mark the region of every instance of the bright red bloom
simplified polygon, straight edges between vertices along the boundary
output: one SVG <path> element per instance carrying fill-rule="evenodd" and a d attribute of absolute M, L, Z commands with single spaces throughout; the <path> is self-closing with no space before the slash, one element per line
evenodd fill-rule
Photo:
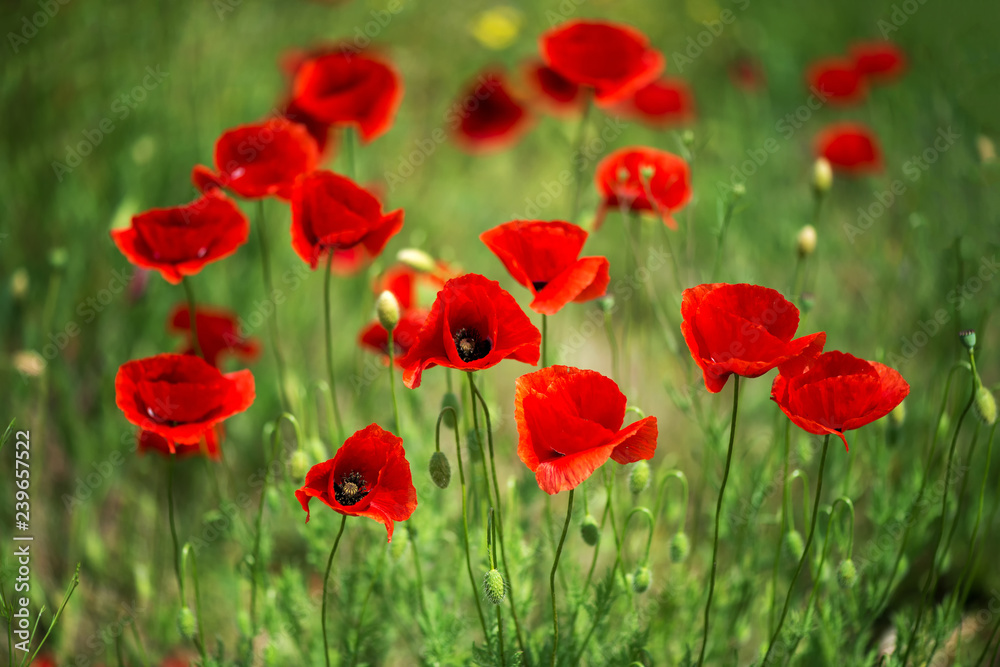
<path fill-rule="evenodd" d="M 531 61 L 524 66 L 525 80 L 535 95 L 532 100 L 539 108 L 556 115 L 568 115 L 581 111 L 583 103 L 583 91 L 579 85 L 565 78 L 553 69 L 538 61 Z"/>
<path fill-rule="evenodd" d="M 376 424 L 371 424 L 348 438 L 335 454 L 334 458 L 314 466 L 307 473 L 304 486 L 294 492 L 309 520 L 309 502 L 314 497 L 332 509 L 344 515 L 368 517 L 385 525 L 389 542 L 392 537 L 395 521 L 404 521 L 411 516 L 417 505 L 416 491 L 413 485 L 409 463 L 406 459 L 402 439 L 382 429 Z"/>
<path fill-rule="evenodd" d="M 825 331 L 793 339 L 799 322 L 799 310 L 775 290 L 757 285 L 716 283 L 700 285 L 683 291 L 681 311 L 683 320 L 681 329 L 692 356 L 702 370 L 707 390 L 716 393 L 722 390 L 731 374 L 752 378 L 760 376 L 777 367 L 790 372 L 821 352 L 826 338 Z"/>
<path fill-rule="evenodd" d="M 835 170 L 848 175 L 864 175 L 881 171 L 883 166 L 881 151 L 876 136 L 865 126 L 858 123 L 843 122 L 829 125 L 820 132 L 816 140 L 816 153 L 826 158 Z"/>
<path fill-rule="evenodd" d="M 667 152 L 645 147 L 631 147 L 618 150 L 605 157 L 597 166 L 595 177 L 597 188 L 603 199 L 595 226 L 599 227 L 607 210 L 623 207 L 632 211 L 653 211 L 660 215 L 666 225 L 672 229 L 678 229 L 672 214 L 686 205 L 692 197 L 689 166 L 681 157 Z M 651 169 L 651 176 L 642 173 Z"/>
<path fill-rule="evenodd" d="M 316 142 L 304 126 L 279 116 L 259 123 L 240 126 L 224 132 L 216 142 L 214 158 L 217 172 L 202 165 L 195 166 L 192 172 L 192 179 L 196 187 L 203 192 L 215 188 L 226 188 L 242 197 L 252 199 L 275 196 L 288 200 L 294 182 L 299 176 L 315 169 L 319 160 L 319 151 Z"/>
<path fill-rule="evenodd" d="M 539 360 L 541 335 L 509 293 L 502 289 L 498 283 L 477 274 L 467 274 L 448 281 L 439 293 L 426 320 L 418 333 L 416 342 L 401 361 L 404 368 L 403 381 L 409 389 L 420 386 L 422 370 L 437 365 L 469 371 L 489 368 L 507 358 L 534 365 Z"/>
<path fill-rule="evenodd" d="M 452 114 L 453 122 L 452 135 L 457 144 L 466 151 L 476 153 L 503 149 L 515 143 L 530 126 L 531 117 L 528 111 L 511 93 L 505 76 L 501 71 L 493 70 L 482 74 L 462 91 L 459 100 L 452 106 L 458 113 Z"/>
<path fill-rule="evenodd" d="M 905 55 L 899 47 L 889 41 L 872 41 L 854 44 L 850 49 L 850 55 L 853 60 L 855 68 L 866 78 L 877 81 L 887 81 L 897 78 L 905 71 L 907 63 Z"/>
<path fill-rule="evenodd" d="M 812 359 L 803 372 L 789 376 L 781 373 L 774 380 L 771 397 L 791 421 L 807 432 L 821 435 L 834 434 L 841 438 L 847 448 L 844 431 L 860 428 L 886 415 L 902 402 L 909 392 L 909 385 L 898 372 L 882 364 L 863 360 L 839 351 L 831 351 Z"/>
<path fill-rule="evenodd" d="M 394 357 L 396 366 L 403 368 L 402 358 L 416 342 L 419 331 L 427 317 L 427 311 L 412 310 L 402 314 L 396 327 L 393 331 Z M 375 321 L 371 323 L 361 331 L 358 341 L 361 346 L 382 355 L 387 366 L 388 364 L 388 333 L 379 322 Z"/>
<path fill-rule="evenodd" d="M 862 75 L 851 61 L 847 60 L 831 58 L 818 61 L 808 68 L 807 75 L 807 80 L 811 88 L 817 92 L 825 101 L 835 105 L 845 106 L 857 103 L 863 100 L 867 93 L 867 88 Z"/>
<path fill-rule="evenodd" d="M 554 314 L 571 301 L 584 302 L 604 295 L 609 281 L 609 261 L 604 257 L 578 257 L 588 236 L 587 232 L 575 225 L 562 221 L 526 221 L 518 220 L 503 224 L 481 234 L 480 239 L 499 258 L 513 278 L 532 292 L 534 299 L 530 306 L 534 311 L 548 315 Z"/>
<path fill-rule="evenodd" d="M 355 53 L 348 50 L 337 50 L 321 54 L 302 63 L 295 72 L 291 104 L 320 123 L 331 125 L 356 125 L 363 141 L 368 142 L 386 132 L 391 126 L 403 95 L 403 84 L 397 72 L 387 63 L 370 53 Z"/>
<path fill-rule="evenodd" d="M 260 348 L 259 341 L 240 334 L 240 324 L 235 314 L 227 310 L 204 307 L 196 307 L 196 320 L 199 346 L 204 359 L 213 366 L 218 367 L 218 358 L 224 353 L 230 353 L 245 361 L 255 360 L 259 356 Z M 168 319 L 168 327 L 171 332 L 184 334 L 186 339 L 182 354 L 193 354 L 190 331 L 190 313 L 186 304 L 177 304 Z"/>
<path fill-rule="evenodd" d="M 315 142 L 319 153 L 320 161 L 332 154 L 335 142 L 331 138 L 331 126 L 319 120 L 295 105 L 294 102 L 289 101 L 284 104 L 282 116 L 287 119 L 304 127 Z"/>
<path fill-rule="evenodd" d="M 550 495 L 577 487 L 610 458 L 621 464 L 653 458 L 658 432 L 656 417 L 647 417 L 622 428 L 626 409 L 626 399 L 614 381 L 594 371 L 556 365 L 517 378 L 515 393 L 515 416 L 519 435 L 518 456 L 535 475 L 540 488 Z"/>
<path fill-rule="evenodd" d="M 138 444 L 138 451 L 143 454 L 153 451 L 165 456 L 175 454 L 179 459 L 203 454 L 213 461 L 221 458 L 219 444 L 221 440 L 221 425 L 217 425 L 206 430 L 199 441 L 193 444 L 178 443 L 167 439 L 154 432 L 140 429 L 137 434 Z"/>
<path fill-rule="evenodd" d="M 298 255 L 315 270 L 321 257 L 330 251 L 347 249 L 360 245 L 373 257 L 378 255 L 392 236 L 399 232 L 403 223 L 403 213 L 401 209 L 383 215 L 378 199 L 348 178 L 325 170 L 318 170 L 300 179 L 293 190 L 291 205 L 292 220 L 291 231 L 293 247 Z"/>
<path fill-rule="evenodd" d="M 424 288 L 431 290 L 431 294 L 435 295 L 444 285 L 446 281 L 458 275 L 446 264 L 439 260 L 436 264 L 436 270 L 432 272 L 419 271 L 405 264 L 399 263 L 392 266 L 377 277 L 373 283 L 373 292 L 376 296 L 387 290 L 392 292 L 396 298 L 401 310 L 406 311 L 417 306 L 420 302 L 419 297 Z"/>
<path fill-rule="evenodd" d="M 120 367 L 115 379 L 116 403 L 131 423 L 177 444 L 197 444 L 212 427 L 233 415 L 244 411 L 252 404 L 255 397 L 254 378 L 248 369 L 224 375 L 201 358 L 191 355 L 161 354 L 155 356 L 127 362 Z"/>
<path fill-rule="evenodd" d="M 545 63 L 563 77 L 575 83 L 594 88 L 597 103 L 612 104 L 621 100 L 656 78 L 665 67 L 665 60 L 661 53 L 650 47 L 646 36 L 630 26 L 601 21 L 576 20 L 563 23 L 543 34 L 540 40 L 540 48 Z"/>
<path fill-rule="evenodd" d="M 638 90 L 629 98 L 615 108 L 624 116 L 637 119 L 653 127 L 662 128 L 687 123 L 694 120 L 696 114 L 693 94 L 685 81 L 675 78 L 662 78 L 646 85 Z"/>
<path fill-rule="evenodd" d="M 130 228 L 111 230 L 113 241 L 130 262 L 140 267 L 158 270 L 167 282 L 179 284 L 184 276 L 197 274 L 207 263 L 229 256 L 248 239 L 250 223 L 237 206 L 220 192 L 214 191 L 187 205 L 152 210 L 133 216 Z"/>

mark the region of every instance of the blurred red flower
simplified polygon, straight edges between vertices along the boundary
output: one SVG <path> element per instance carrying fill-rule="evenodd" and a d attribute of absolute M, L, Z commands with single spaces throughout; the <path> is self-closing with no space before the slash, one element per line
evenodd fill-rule
<path fill-rule="evenodd" d="M 694 97 L 687 83 L 679 78 L 662 78 L 645 85 L 614 108 L 626 118 L 634 118 L 656 128 L 663 128 L 686 123 L 693 121 L 696 115 Z"/>
<path fill-rule="evenodd" d="M 512 94 L 505 76 L 500 70 L 491 70 L 481 74 L 460 93 L 459 99 L 451 108 L 461 110 L 452 115 L 454 124 L 452 135 L 456 143 L 463 149 L 472 153 L 500 150 L 514 144 L 530 126 L 531 117 L 528 111 Z"/>
<path fill-rule="evenodd" d="M 594 229 L 599 228 L 608 209 L 622 208 L 633 211 L 655 211 L 670 229 L 677 229 L 677 224 L 671 215 L 688 203 L 692 195 L 689 166 L 681 157 L 667 152 L 645 147 L 629 147 L 611 153 L 598 164 L 595 175 L 596 187 L 603 198 Z"/>
<path fill-rule="evenodd" d="M 852 105 L 862 101 L 867 93 L 867 87 L 861 74 L 852 61 L 838 58 L 831 58 L 817 61 L 807 69 L 807 80 L 812 89 L 823 98 L 821 101 L 840 106 Z"/>
<path fill-rule="evenodd" d="M 222 309 L 196 306 L 196 320 L 199 346 L 204 359 L 213 366 L 218 367 L 219 357 L 225 353 L 230 353 L 245 361 L 253 361 L 259 356 L 260 345 L 257 340 L 240 334 L 240 324 L 235 313 Z M 185 344 L 180 353 L 191 354 L 194 350 L 191 343 L 189 310 L 186 304 L 177 304 L 168 318 L 168 329 L 173 333 L 181 333 L 185 335 Z"/>
<path fill-rule="evenodd" d="M 139 429 L 137 436 L 138 440 L 138 450 L 141 455 L 152 451 L 165 456 L 175 453 L 178 458 L 183 458 L 198 455 L 204 455 L 213 461 L 221 458 L 220 447 L 222 426 L 219 424 L 206 430 L 197 443 L 180 443 L 169 440 L 158 434 L 147 430 Z"/>
<path fill-rule="evenodd" d="M 658 432 L 656 417 L 650 416 L 622 428 L 626 407 L 626 399 L 614 381 L 594 371 L 556 365 L 522 376 L 515 383 L 515 417 L 519 435 L 518 456 L 535 475 L 539 487 L 550 495 L 575 488 L 610 458 L 621 464 L 653 458 Z"/>
<path fill-rule="evenodd" d="M 248 369 L 224 374 L 199 357 L 179 354 L 161 354 L 155 356 L 127 362 L 120 367 L 115 379 L 116 403 L 131 423 L 166 439 L 171 446 L 175 444 L 188 445 L 197 444 L 212 427 L 233 415 L 246 410 L 255 399 L 254 377 Z"/>
<path fill-rule="evenodd" d="M 790 376 L 780 373 L 774 380 L 771 397 L 791 421 L 807 432 L 820 435 L 833 434 L 841 438 L 847 448 L 844 431 L 860 428 L 886 415 L 902 402 L 909 392 L 909 385 L 898 372 L 880 363 L 866 361 L 838 351 L 831 351 L 812 359 L 804 372 Z"/>
<path fill-rule="evenodd" d="M 207 263 L 229 256 L 248 239 L 249 231 L 248 220 L 236 205 L 219 191 L 214 191 L 189 204 L 175 207 L 150 210 L 132 217 L 130 228 L 111 230 L 111 236 L 116 245 L 131 262 L 140 267 L 158 270 L 167 282 L 179 284 L 184 276 L 197 274 Z"/>
<path fill-rule="evenodd" d="M 294 77 L 291 104 L 318 122 L 334 126 L 355 125 L 363 141 L 369 142 L 387 131 L 391 126 L 403 95 L 403 84 L 395 69 L 380 58 L 369 52 L 358 53 L 347 50 L 333 50 L 309 58 L 297 66 Z"/>
<path fill-rule="evenodd" d="M 216 142 L 214 158 L 217 172 L 203 165 L 196 165 L 192 172 L 192 181 L 201 192 L 216 188 L 226 188 L 244 198 L 254 199 L 272 196 L 289 199 L 293 182 L 301 175 L 311 171 L 318 165 L 319 155 L 317 144 L 305 126 L 280 117 L 253 124 L 243 125 L 224 132 Z"/>
<path fill-rule="evenodd" d="M 816 154 L 825 157 L 836 171 L 849 175 L 864 175 L 881 171 L 883 166 L 881 151 L 877 139 L 870 129 L 860 123 L 842 122 L 829 125 L 820 132 L 816 140 Z"/>
<path fill-rule="evenodd" d="M 900 48 L 891 42 L 885 41 L 871 41 L 853 44 L 850 48 L 849 52 L 854 64 L 855 69 L 868 79 L 881 82 L 890 81 L 902 75 L 907 65 L 906 56 Z"/>
<path fill-rule="evenodd" d="M 303 126 L 316 143 L 320 161 L 332 155 L 335 142 L 331 139 L 331 125 L 320 120 L 299 107 L 292 101 L 287 101 L 283 106 L 282 116 L 289 120 Z"/>
<path fill-rule="evenodd" d="M 393 337 L 395 365 L 399 368 L 403 368 L 402 358 L 410 349 L 416 341 L 419 332 L 427 316 L 427 311 L 419 310 L 410 310 L 402 314 L 397 325 L 393 331 Z M 388 333 L 378 321 L 374 321 L 364 328 L 359 335 L 359 344 L 363 347 L 382 355 L 384 363 L 388 366 Z"/>
<path fill-rule="evenodd" d="M 747 55 L 743 55 L 734 60 L 730 65 L 729 70 L 730 79 L 739 87 L 749 92 L 756 92 L 766 86 L 766 75 L 759 61 Z"/>
<path fill-rule="evenodd" d="M 549 113 L 560 116 L 573 114 L 582 110 L 583 102 L 583 92 L 580 86 L 539 61 L 533 60 L 524 65 L 524 74 L 526 82 L 533 94 L 531 101 L 540 109 Z"/>
<path fill-rule="evenodd" d="M 706 388 L 713 393 L 721 391 L 732 373 L 750 378 L 761 376 L 777 366 L 789 374 L 820 353 L 826 340 L 825 331 L 793 339 L 799 322 L 799 310 L 775 290 L 757 285 L 716 283 L 702 285 L 684 290 L 682 297 L 682 333 L 693 358 L 703 372 Z"/>
<path fill-rule="evenodd" d="M 609 281 L 609 261 L 604 257 L 578 257 L 589 234 L 578 226 L 562 221 L 532 221 L 516 220 L 498 226 L 481 234 L 480 239 L 501 261 L 509 273 L 519 284 L 530 289 L 534 297 L 530 307 L 536 312 L 548 315 L 554 314 L 571 301 L 584 302 L 604 295 Z"/>
<path fill-rule="evenodd" d="M 646 36 L 630 26 L 601 21 L 574 20 L 566 22 L 551 29 L 540 37 L 540 49 L 546 64 L 569 81 L 594 88 L 596 101 L 600 104 L 612 104 L 625 98 L 657 77 L 664 70 L 665 60 L 661 53 L 650 47 Z"/>
<path fill-rule="evenodd" d="M 507 358 L 534 365 L 539 360 L 541 335 L 518 305 L 512 296 L 497 283 L 477 274 L 467 274 L 448 281 L 439 293 L 426 320 L 418 333 L 416 342 L 401 362 L 404 368 L 403 381 L 409 389 L 420 386 L 422 370 L 436 365 L 470 371 L 489 368 Z"/>
<path fill-rule="evenodd" d="M 291 205 L 292 223 L 291 227 L 292 245 L 298 255 L 314 269 L 318 266 L 319 259 L 328 252 L 362 246 L 371 257 L 379 255 L 390 238 L 401 230 L 404 215 L 401 209 L 383 215 L 378 199 L 348 178 L 325 170 L 319 170 L 300 178 L 293 190 Z"/>
<path fill-rule="evenodd" d="M 343 515 L 368 517 L 385 525 L 389 542 L 392 537 L 395 521 L 404 521 L 411 516 L 417 505 L 416 491 L 412 483 L 410 465 L 406 459 L 402 439 L 382 429 L 376 424 L 371 424 L 348 438 L 335 454 L 334 458 L 314 466 L 307 473 L 304 485 L 294 493 L 307 515 L 307 524 L 310 516 L 309 503 L 313 497 Z"/>

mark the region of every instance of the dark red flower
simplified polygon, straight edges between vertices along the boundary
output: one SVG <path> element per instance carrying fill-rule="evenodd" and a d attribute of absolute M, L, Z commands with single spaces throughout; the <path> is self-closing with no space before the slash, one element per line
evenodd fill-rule
<path fill-rule="evenodd" d="M 909 392 L 909 385 L 898 372 L 880 363 L 863 360 L 839 351 L 831 351 L 812 359 L 803 372 L 789 376 L 781 372 L 774 380 L 771 397 L 791 421 L 807 432 L 820 435 L 833 434 L 841 438 L 847 448 L 844 431 L 860 428 L 886 415 L 902 402 Z"/>
<path fill-rule="evenodd" d="M 410 310 L 402 314 L 396 327 L 393 331 L 394 355 L 396 366 L 403 368 L 402 358 L 416 342 L 419 331 L 427 317 L 427 312 L 420 310 Z M 359 344 L 363 347 L 383 355 L 385 364 L 388 365 L 388 331 L 376 320 L 362 330 L 359 336 Z"/>
<path fill-rule="evenodd" d="M 534 297 L 530 307 L 536 312 L 548 315 L 554 314 L 571 301 L 584 302 L 604 295 L 609 281 L 609 261 L 604 257 L 592 257 L 578 258 L 588 235 L 586 231 L 575 225 L 562 221 L 528 221 L 518 220 L 503 224 L 481 234 L 480 239 L 499 258 L 513 278 L 520 284 L 530 289 Z"/>
<path fill-rule="evenodd" d="M 477 274 L 467 274 L 448 281 L 439 293 L 426 320 L 418 333 L 416 342 L 401 362 L 404 368 L 403 381 L 409 389 L 420 386 L 422 370 L 436 365 L 470 371 L 489 368 L 507 358 L 534 365 L 539 360 L 541 335 L 509 293 L 502 289 L 498 283 Z"/>
<path fill-rule="evenodd" d="M 57 664 L 54 658 L 51 654 L 42 654 L 35 658 L 29 667 L 56 667 Z"/>
<path fill-rule="evenodd" d="M 816 140 L 816 154 L 826 158 L 835 170 L 848 175 L 863 175 L 882 171 L 882 155 L 876 136 L 865 126 L 858 123 L 843 122 L 829 125 L 820 132 Z"/>
<path fill-rule="evenodd" d="M 842 59 L 832 58 L 818 61 L 808 68 L 807 75 L 807 80 L 810 86 L 824 101 L 836 105 L 844 106 L 854 104 L 863 100 L 867 93 L 867 88 L 861 73 L 852 61 Z"/>
<path fill-rule="evenodd" d="M 293 190 L 291 205 L 292 220 L 291 231 L 293 247 L 298 255 L 315 270 L 321 256 L 331 251 L 348 249 L 361 245 L 372 258 L 378 255 L 392 236 L 399 232 L 403 223 L 403 213 L 401 209 L 383 215 L 378 199 L 348 178 L 325 170 L 318 170 L 300 179 Z"/>
<path fill-rule="evenodd" d="M 453 126 L 452 135 L 457 144 L 466 151 L 476 153 L 503 149 L 515 143 L 530 126 L 531 118 L 527 110 L 510 92 L 505 75 L 496 69 L 481 74 L 461 92 L 459 100 L 451 107 L 456 111 L 450 114 Z"/>
<path fill-rule="evenodd" d="M 760 376 L 777 367 L 790 373 L 821 352 L 826 338 L 825 331 L 793 339 L 799 322 L 799 310 L 775 290 L 757 285 L 716 283 L 700 285 L 683 291 L 681 311 L 683 320 L 681 329 L 692 356 L 702 370 L 707 390 L 716 393 L 722 390 L 731 374 L 752 378 Z"/>
<path fill-rule="evenodd" d="M 206 430 L 198 442 L 191 444 L 179 443 L 169 440 L 158 434 L 147 430 L 139 429 L 137 436 L 138 440 L 138 450 L 141 455 L 152 451 L 165 456 L 176 454 L 177 458 L 182 458 L 199 455 L 204 455 L 213 461 L 221 458 L 219 444 L 221 440 L 220 432 L 222 428 L 221 423 Z"/>
<path fill-rule="evenodd" d="M 370 53 L 356 53 L 349 50 L 336 50 L 308 59 L 298 67 L 295 73 L 291 104 L 317 121 L 331 125 L 356 125 L 363 141 L 368 142 L 384 133 L 390 128 L 403 95 L 403 84 L 395 70 L 387 63 Z"/>
<path fill-rule="evenodd" d="M 633 211 L 651 211 L 657 213 L 671 229 L 677 229 L 677 224 L 671 215 L 688 203 L 692 195 L 689 166 L 681 157 L 667 152 L 645 147 L 631 147 L 618 150 L 605 157 L 597 166 L 595 177 L 597 188 L 602 197 L 602 203 L 595 226 L 599 227 L 607 210 L 622 208 Z"/>
<path fill-rule="evenodd" d="M 906 56 L 899 47 L 889 41 L 869 41 L 855 44 L 851 46 L 850 53 L 855 69 L 867 78 L 876 81 L 888 81 L 899 77 L 906 69 Z"/>
<path fill-rule="evenodd" d="M 538 61 L 529 61 L 524 68 L 526 82 L 534 94 L 532 101 L 541 109 L 556 115 L 569 115 L 581 111 L 583 104 L 583 91 L 579 85 L 565 78 L 553 69 Z"/>
<path fill-rule="evenodd" d="M 344 515 L 368 517 L 385 525 L 389 541 L 392 537 L 395 521 L 404 521 L 411 516 L 417 505 L 416 491 L 413 485 L 409 463 L 406 459 L 402 439 L 382 429 L 376 424 L 371 424 L 348 438 L 335 454 L 334 458 L 314 466 L 307 473 L 304 486 L 294 492 L 309 520 L 309 501 L 314 497 L 332 509 Z"/>
<path fill-rule="evenodd" d="M 214 191 L 187 205 L 146 211 L 133 217 L 129 228 L 112 230 L 111 236 L 117 246 L 130 262 L 140 267 L 158 270 L 167 281 L 175 284 L 180 282 L 184 276 L 197 274 L 207 263 L 229 256 L 246 241 L 249 234 L 249 222 L 237 206 L 220 192 Z"/>
<path fill-rule="evenodd" d="M 198 306 L 196 310 L 196 320 L 199 346 L 203 357 L 209 364 L 218 367 L 218 359 L 224 353 L 230 353 L 245 361 L 255 360 L 259 356 L 260 348 L 258 341 L 240 333 L 241 326 L 236 315 L 230 311 Z M 189 309 L 186 304 L 178 304 L 174 309 L 168 319 L 168 328 L 175 333 L 183 333 L 185 337 L 185 345 L 181 352 L 188 355 L 194 352 L 191 342 Z"/>
<path fill-rule="evenodd" d="M 331 125 L 318 119 L 299 107 L 293 101 L 289 101 L 284 104 L 282 115 L 289 120 L 304 127 L 315 142 L 319 153 L 320 161 L 332 155 L 335 142 L 331 136 Z"/>
<path fill-rule="evenodd" d="M 617 111 L 627 118 L 635 118 L 653 127 L 664 128 L 693 121 L 696 114 L 693 94 L 685 81 L 674 78 L 661 78 L 642 87 L 616 107 Z"/>
<path fill-rule="evenodd" d="M 199 442 L 212 427 L 233 415 L 245 411 L 255 399 L 254 379 L 249 369 L 223 374 L 198 356 L 177 354 L 161 354 L 155 356 L 127 362 L 121 366 L 115 378 L 116 402 L 129 421 L 142 429 L 161 436 L 171 443 L 192 445 Z"/>
<path fill-rule="evenodd" d="M 622 428 L 626 409 L 626 399 L 614 381 L 594 371 L 556 365 L 517 378 L 515 392 L 515 416 L 519 435 L 518 456 L 535 475 L 540 488 L 550 495 L 577 487 L 610 458 L 621 464 L 653 458 L 658 432 L 656 417 L 647 417 Z"/>
<path fill-rule="evenodd" d="M 240 126 L 224 132 L 216 142 L 214 158 L 217 172 L 199 164 L 192 170 L 192 179 L 196 187 L 203 192 L 215 188 L 225 188 L 242 197 L 252 199 L 274 196 L 289 199 L 293 182 L 300 176 L 315 169 L 320 158 L 317 144 L 304 126 L 284 118 L 270 118 L 264 122 Z"/>
<path fill-rule="evenodd" d="M 661 53 L 650 47 L 646 36 L 630 26 L 601 21 L 576 20 L 563 23 L 543 34 L 540 40 L 540 49 L 546 64 L 566 79 L 578 84 L 592 87 L 595 91 L 596 101 L 602 104 L 612 104 L 621 100 L 657 77 L 665 67 L 665 60 Z"/>

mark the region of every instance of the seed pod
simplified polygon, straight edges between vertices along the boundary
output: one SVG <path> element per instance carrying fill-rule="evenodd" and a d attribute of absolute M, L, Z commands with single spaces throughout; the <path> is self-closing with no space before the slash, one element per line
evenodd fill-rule
<path fill-rule="evenodd" d="M 983 423 L 991 427 L 996 421 L 997 417 L 997 406 L 996 401 L 991 391 L 980 383 L 976 391 L 975 398 L 975 406 L 977 414 Z"/>
<path fill-rule="evenodd" d="M 855 585 L 857 577 L 857 571 L 852 559 L 845 559 L 838 568 L 837 575 L 838 583 L 842 589 L 850 589 Z"/>
<path fill-rule="evenodd" d="M 501 574 L 495 569 L 491 569 L 485 574 L 483 582 L 484 593 L 488 602 L 494 605 L 499 605 L 504 601 L 506 593 L 506 584 Z"/>
<path fill-rule="evenodd" d="M 630 492 L 634 495 L 638 495 L 648 488 L 650 481 L 650 467 L 647 461 L 643 460 L 638 460 L 632 467 L 629 478 L 629 486 Z"/>
<path fill-rule="evenodd" d="M 688 537 L 682 530 L 675 534 L 671 540 L 669 549 L 671 561 L 676 564 L 686 560 L 690 553 L 690 541 Z"/>
<path fill-rule="evenodd" d="M 581 526 L 581 535 L 586 544 L 590 546 L 595 546 L 598 542 L 600 538 L 600 528 L 595 518 L 588 512 L 583 519 Z"/>
<path fill-rule="evenodd" d="M 650 588 L 651 582 L 651 572 L 647 566 L 639 566 L 636 570 L 632 578 L 632 584 L 633 590 L 637 593 L 644 593 Z"/>
<path fill-rule="evenodd" d="M 443 452 L 437 451 L 432 454 L 429 463 L 429 473 L 435 485 L 442 489 L 447 488 L 450 482 L 451 472 L 449 460 Z"/>
<path fill-rule="evenodd" d="M 962 343 L 968 350 L 974 349 L 976 342 L 976 332 L 970 328 L 959 332 L 959 336 Z"/>

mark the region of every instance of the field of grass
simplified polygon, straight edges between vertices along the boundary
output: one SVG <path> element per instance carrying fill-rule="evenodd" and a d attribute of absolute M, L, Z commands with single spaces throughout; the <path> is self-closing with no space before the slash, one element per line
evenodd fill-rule
<path fill-rule="evenodd" d="M 136 452 L 136 431 L 115 404 L 114 374 L 128 361 L 179 349 L 165 323 L 185 291 L 131 265 L 108 235 L 140 212 L 195 200 L 190 168 L 211 163 L 214 141 L 226 129 L 267 117 L 289 92 L 279 62 L 288 52 L 344 39 L 370 39 L 399 70 L 406 91 L 390 132 L 355 149 L 356 181 L 382 193 L 385 210 L 404 209 L 405 226 L 369 268 L 333 279 L 332 298 L 337 397 L 346 432 L 394 423 L 387 366 L 355 342 L 373 315 L 372 281 L 404 248 L 418 248 L 456 268 L 500 281 L 541 328 L 528 296 L 478 238 L 483 231 L 513 219 L 568 220 L 574 189 L 559 178 L 576 163 L 582 167 L 579 225 L 590 228 L 599 202 L 592 175 L 601 156 L 624 146 L 650 146 L 682 155 L 690 162 L 694 195 L 672 232 L 651 215 L 632 225 L 612 211 L 583 251 L 610 259 L 609 314 L 595 301 L 570 305 L 547 320 L 548 361 L 612 375 L 632 406 L 658 419 L 659 436 L 648 487 L 630 492 L 631 466 L 609 462 L 578 489 L 558 570 L 559 665 L 693 665 L 701 649 L 718 496 L 730 434 L 733 383 L 711 395 L 680 334 L 681 291 L 704 282 L 751 283 L 776 288 L 803 310 L 797 336 L 825 330 L 827 347 L 894 367 L 911 386 L 902 410 L 848 434 L 849 452 L 834 437 L 826 463 L 816 536 L 792 595 L 775 665 L 904 665 L 924 665 L 1000 665 L 995 636 L 1000 619 L 1000 464 L 992 454 L 994 429 L 968 407 L 974 384 L 959 331 L 976 330 L 975 368 L 994 393 L 999 382 L 1000 232 L 1000 29 L 995 5 L 931 0 L 807 3 L 748 0 L 588 0 L 440 3 L 413 0 L 324 2 L 32 0 L 5 3 L 0 166 L 0 426 L 30 433 L 30 529 L 15 528 L 15 436 L 0 448 L 0 584 L 9 617 L 26 594 L 37 646 L 78 572 L 78 584 L 41 650 L 57 665 L 324 665 L 321 605 L 324 569 L 342 518 L 315 503 L 309 524 L 294 494 L 309 466 L 332 457 L 339 446 L 325 396 L 324 269 L 311 270 L 291 249 L 286 201 L 240 202 L 253 228 L 248 244 L 190 279 L 199 303 L 232 309 L 263 349 L 251 368 L 257 397 L 250 409 L 226 421 L 221 461 L 186 457 L 173 467 L 177 537 L 197 566 L 197 589 L 177 590 L 167 509 L 167 459 Z M 442 427 L 440 444 L 454 472 L 448 489 L 437 488 L 427 471 L 441 402 L 452 381 L 459 397 L 473 573 L 479 581 L 489 569 L 486 429 L 475 433 L 464 373 L 432 368 L 416 390 L 396 384 L 400 425 L 419 505 L 387 546 L 382 526 L 362 518 L 349 519 L 331 572 L 327 638 L 335 665 L 549 664 L 553 638 L 549 575 L 566 512 L 566 493 L 548 497 L 518 457 L 513 382 L 535 368 L 510 360 L 476 375 L 491 417 L 506 552 L 501 570 L 520 621 L 516 634 L 509 603 L 495 607 L 467 581 L 454 435 Z M 739 422 L 724 503 L 706 665 L 760 665 L 798 561 L 783 526 L 807 535 L 823 439 L 790 424 L 770 398 L 771 375 L 740 381 Z M 639 27 L 694 92 L 698 117 L 678 129 L 658 130 L 595 108 L 573 159 L 581 121 L 541 115 L 516 146 L 469 156 L 447 136 L 460 90 L 488 65 L 517 71 L 549 27 L 576 18 L 601 18 Z M 809 64 L 861 40 L 893 40 L 909 57 L 905 75 L 847 108 L 814 101 L 803 77 Z M 835 180 L 818 208 L 812 186 L 815 136 L 827 124 L 847 119 L 868 124 L 883 146 L 881 174 Z M 759 63 L 767 81 L 752 93 L 733 84 L 731 65 L 745 56 Z M 648 591 L 633 591 L 649 530 L 635 506 L 653 515 Z M 18 549 L 30 537 L 29 592 L 18 594 Z M 271 326 L 276 325 L 291 419 L 284 418 Z M 795 237 L 807 223 L 817 230 L 816 252 L 800 260 Z M 257 226 L 264 228 L 275 292 L 265 292 Z M 183 636 L 177 617 L 198 595 L 197 631 Z M 3 632 L 0 661 L 22 664 L 14 635 Z M 602 524 L 597 548 L 580 537 L 586 513 Z M 343 174 L 348 164 L 342 141 L 324 166 Z M 686 559 L 670 552 L 679 530 L 691 540 Z M 849 557 L 858 570 L 849 587 L 837 577 Z M 682 472 L 690 492 L 683 502 L 673 470 Z M 487 613 L 485 637 L 473 596 Z"/>

